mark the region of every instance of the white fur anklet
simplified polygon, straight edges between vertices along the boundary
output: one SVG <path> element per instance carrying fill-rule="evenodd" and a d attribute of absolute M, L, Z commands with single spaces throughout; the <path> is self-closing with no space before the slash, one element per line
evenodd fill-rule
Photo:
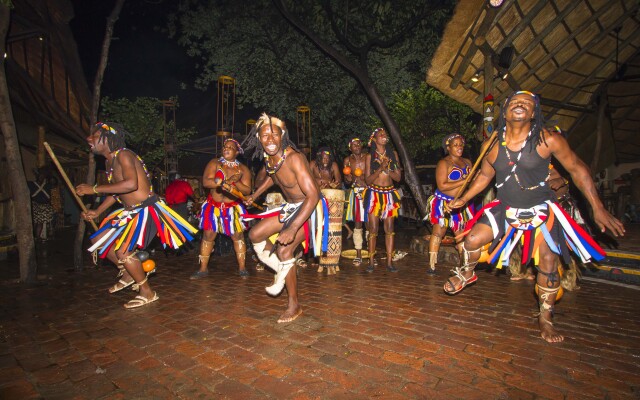
<path fill-rule="evenodd" d="M 285 283 L 285 279 L 288 274 L 290 270 L 295 264 L 295 258 L 291 259 L 280 263 L 279 270 L 276 275 L 274 281 L 272 285 L 265 288 L 267 293 L 272 296 L 276 296 L 284 289 Z"/>

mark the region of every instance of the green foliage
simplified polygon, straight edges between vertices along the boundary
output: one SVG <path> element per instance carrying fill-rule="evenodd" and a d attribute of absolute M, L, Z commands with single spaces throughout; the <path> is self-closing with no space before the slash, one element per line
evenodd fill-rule
<path fill-rule="evenodd" d="M 418 87 L 403 90 L 393 95 L 393 101 L 388 107 L 400 129 L 404 141 L 411 156 L 418 163 L 434 163 L 430 155 L 439 154 L 437 150 L 441 149 L 443 137 L 454 132 L 460 133 L 467 139 L 467 143 L 476 140 L 475 135 L 479 128 L 480 116 L 469 107 L 449 98 L 437 90 L 422 82 Z"/>
<path fill-rule="evenodd" d="M 164 147 L 164 121 L 161 102 L 158 98 L 140 97 L 130 100 L 126 98 L 112 99 L 105 97 L 101 104 L 101 120 L 119 122 L 130 134 L 126 139 L 127 146 L 133 150 L 143 158 L 148 166 L 153 169 L 163 161 L 165 156 Z M 195 128 L 177 129 L 176 134 L 176 146 L 189 142 L 196 132 Z M 181 152 L 177 153 L 179 158 L 185 154 Z M 173 126 L 169 126 L 168 131 L 172 130 Z M 171 99 L 175 101 L 178 108 L 176 99 Z"/>
<path fill-rule="evenodd" d="M 195 82 L 200 88 L 215 87 L 219 75 L 228 75 L 236 78 L 236 101 L 239 108 L 249 105 L 286 119 L 295 141 L 296 106 L 306 105 L 311 108 L 313 146 L 329 145 L 341 156 L 347 152 L 347 143 L 354 135 L 366 139 L 370 131 L 368 115 L 375 114 L 370 101 L 362 87 L 345 69 L 341 68 L 288 23 L 269 0 L 240 1 L 232 0 L 181 0 L 178 11 L 170 20 L 169 31 L 197 62 L 200 73 Z M 286 6 L 324 40 L 367 73 L 384 99 L 391 99 L 394 92 L 416 86 L 424 79 L 427 63 L 439 43 L 439 38 L 453 7 L 453 1 L 433 2 L 374 0 L 329 1 L 299 0 L 286 2 Z M 421 17 L 417 26 L 391 45 L 385 43 L 401 33 L 415 16 Z M 438 7 L 427 13 L 430 2 Z"/>

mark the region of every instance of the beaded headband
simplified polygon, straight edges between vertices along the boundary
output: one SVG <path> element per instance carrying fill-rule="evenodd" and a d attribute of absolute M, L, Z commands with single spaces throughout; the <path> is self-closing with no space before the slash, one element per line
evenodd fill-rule
<path fill-rule="evenodd" d="M 283 136 L 286 131 L 286 126 L 284 122 L 276 117 L 271 116 L 270 118 L 266 113 L 262 113 L 262 114 L 255 124 L 256 130 L 256 136 L 259 137 L 259 130 L 263 125 L 268 124 L 274 125 L 280 128 Z"/>
<path fill-rule="evenodd" d="M 237 150 L 239 154 L 243 154 L 244 152 L 239 142 L 234 139 L 230 138 L 223 141 L 223 148 L 225 144 L 226 145 L 227 142 L 231 142 L 235 144 L 237 148 Z"/>
<path fill-rule="evenodd" d="M 115 129 L 106 124 L 102 122 L 98 122 L 94 125 L 97 127 L 105 130 L 115 135 L 117 132 Z"/>
<path fill-rule="evenodd" d="M 379 128 L 377 128 L 372 132 L 368 141 L 368 145 L 370 146 L 376 134 L 381 131 L 385 129 L 381 127 Z"/>
<path fill-rule="evenodd" d="M 349 149 L 352 143 L 353 144 L 355 142 L 361 142 L 361 139 L 356 137 L 357 138 L 353 138 L 349 141 L 348 146 Z"/>
<path fill-rule="evenodd" d="M 447 135 L 443 140 L 443 147 L 445 150 L 446 152 L 446 149 L 449 145 L 454 139 L 459 138 L 462 140 L 463 144 L 463 146 L 466 142 L 464 137 L 458 133 L 454 133 Z"/>

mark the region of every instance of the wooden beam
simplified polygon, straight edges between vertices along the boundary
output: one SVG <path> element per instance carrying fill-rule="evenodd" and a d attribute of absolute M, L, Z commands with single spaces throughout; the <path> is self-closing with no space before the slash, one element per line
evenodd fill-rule
<path fill-rule="evenodd" d="M 461 62 L 454 76 L 450 85 L 451 89 L 455 89 L 460 83 L 462 76 L 467 69 L 473 57 L 478 50 L 475 40 L 472 40 L 468 50 Z M 489 6 L 487 1 L 485 4 L 485 15 L 475 35 L 475 36 L 484 38 L 492 24 L 498 13 L 498 9 Z M 455 61 L 458 57 L 454 58 Z"/>
<path fill-rule="evenodd" d="M 554 76 L 571 66 L 576 59 L 584 54 L 589 48 L 598 43 L 608 35 L 613 29 L 621 24 L 625 19 L 629 18 L 629 14 L 625 13 L 609 25 L 608 29 L 603 31 L 593 39 L 582 49 L 574 54 L 570 59 L 566 61 L 554 71 Z M 567 43 L 585 29 L 589 25 L 592 23 L 591 19 L 587 22 L 583 23 L 579 28 L 574 31 L 561 43 L 555 47 L 553 51 L 549 53 L 539 61 L 537 65 L 531 68 L 520 80 L 525 81 L 531 76 L 567 45 Z M 542 84 L 547 82 L 548 80 L 545 81 L 530 90 L 536 92 L 540 91 Z M 632 8 L 632 11 L 638 8 L 638 3 L 636 2 Z M 611 8 L 603 5 L 603 9 L 609 9 Z"/>
<path fill-rule="evenodd" d="M 593 81 L 597 72 L 601 70 L 612 60 L 616 53 L 612 52 L 608 57 L 601 61 L 599 65 L 593 68 L 592 71 L 587 78 L 583 81 L 587 83 Z M 637 37 L 640 37 L 640 31 L 637 31 L 628 37 L 620 46 L 623 49 L 632 43 L 636 41 Z M 576 86 L 563 100 L 563 103 L 568 101 L 574 97 L 579 91 L 582 91 L 585 86 L 584 84 Z M 573 63 L 581 53 L 580 51 L 564 64 L 568 66 Z M 614 71 L 606 80 L 601 83 L 605 84 L 614 77 L 617 71 Z M 548 79 L 537 86 L 535 90 L 539 90 Z M 558 108 L 554 108 L 550 113 L 550 115 L 554 115 L 558 110 Z M 633 58 L 639 52 L 638 49 L 631 58 Z M 602 88 L 597 91 L 600 92 Z"/>

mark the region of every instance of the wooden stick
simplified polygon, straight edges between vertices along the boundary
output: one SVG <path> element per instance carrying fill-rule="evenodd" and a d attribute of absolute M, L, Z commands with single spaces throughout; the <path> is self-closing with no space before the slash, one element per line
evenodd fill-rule
<path fill-rule="evenodd" d="M 245 200 L 244 195 L 238 190 L 227 183 L 223 183 L 222 186 L 223 190 L 231 194 L 239 199 L 243 201 Z M 259 205 L 252 201 L 251 205 L 261 211 L 265 210 L 263 209 L 265 208 Z"/>
<path fill-rule="evenodd" d="M 67 185 L 83 212 L 87 212 L 88 211 L 85 205 L 80 198 L 76 193 L 74 186 L 73 186 L 58 160 L 53 151 L 47 142 L 44 142 L 44 146 L 46 149 L 57 168 Z M 90 223 L 96 232 L 99 229 L 93 220 L 89 220 Z"/>
<path fill-rule="evenodd" d="M 478 167 L 486 155 L 489 149 L 492 148 L 494 143 L 497 138 L 497 130 L 496 128 L 488 140 L 486 145 L 479 156 L 463 184 L 459 189 L 453 201 L 458 200 L 462 195 L 471 181 Z"/>

